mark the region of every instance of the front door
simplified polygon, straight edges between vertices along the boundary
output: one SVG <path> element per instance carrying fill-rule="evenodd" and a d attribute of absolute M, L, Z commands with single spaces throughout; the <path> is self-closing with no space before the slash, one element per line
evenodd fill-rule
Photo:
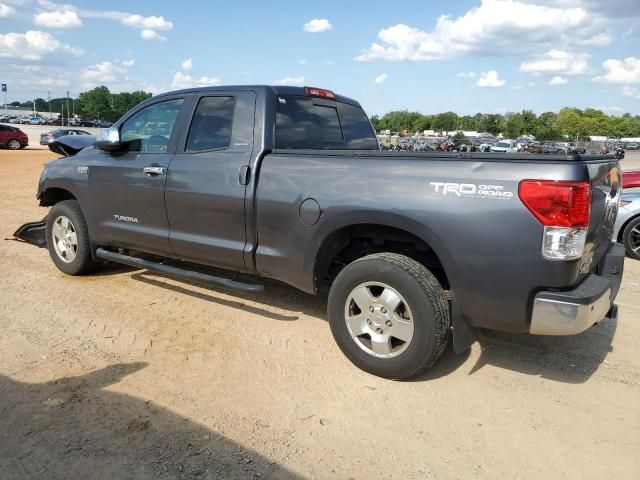
<path fill-rule="evenodd" d="M 98 162 L 92 164 L 89 169 L 90 198 L 93 230 L 92 235 L 98 244 L 129 248 L 162 255 L 171 255 L 169 240 L 169 229 L 164 200 L 164 191 L 168 167 L 175 148 L 176 126 L 185 98 L 170 98 L 145 106 L 127 118 L 120 126 L 120 138 L 126 147 L 122 152 L 102 153 Z"/>
<path fill-rule="evenodd" d="M 245 183 L 238 175 L 250 162 L 252 152 L 255 102 L 255 93 L 250 91 L 222 92 L 200 95 L 194 103 L 192 119 L 187 124 L 191 126 L 184 135 L 170 164 L 165 193 L 167 213 L 169 221 L 171 246 L 177 257 L 184 260 L 237 270 L 245 270 L 243 252 L 246 240 L 245 229 Z"/>

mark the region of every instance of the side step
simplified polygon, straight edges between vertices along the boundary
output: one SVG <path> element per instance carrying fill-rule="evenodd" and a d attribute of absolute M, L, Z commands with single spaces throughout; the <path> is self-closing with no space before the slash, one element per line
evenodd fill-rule
<path fill-rule="evenodd" d="M 135 267 L 154 271 L 171 276 L 186 280 L 191 281 L 218 286 L 230 290 L 252 294 L 264 293 L 264 285 L 244 283 L 228 279 L 168 265 L 122 254 L 106 250 L 99 247 L 96 251 L 96 256 L 102 259 Z"/>

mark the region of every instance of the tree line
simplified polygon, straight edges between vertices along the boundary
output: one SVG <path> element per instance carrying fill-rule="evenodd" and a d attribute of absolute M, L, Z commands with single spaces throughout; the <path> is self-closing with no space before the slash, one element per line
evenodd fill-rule
<path fill-rule="evenodd" d="M 573 137 L 606 136 L 611 138 L 630 137 L 640 137 L 640 116 L 633 116 L 627 113 L 621 116 L 608 115 L 597 109 L 562 108 L 559 112 L 545 112 L 539 115 L 527 109 L 517 113 L 497 114 L 480 114 L 460 116 L 451 111 L 430 115 L 426 115 L 413 111 L 393 111 L 381 116 L 371 116 L 371 121 L 376 131 L 387 130 L 394 132 L 413 132 L 426 130 L 445 131 L 453 131 L 457 130 L 487 132 L 495 135 L 501 133 L 509 138 L 516 138 L 522 135 L 533 135 L 539 140 L 558 140 L 564 136 Z"/>
<path fill-rule="evenodd" d="M 81 93 L 75 98 L 60 97 L 49 100 L 41 98 L 35 98 L 35 110 L 42 114 L 50 112 L 60 113 L 64 111 L 64 118 L 68 117 L 68 110 L 84 119 L 99 119 L 114 122 L 130 109 L 142 101 L 151 97 L 152 93 L 141 91 L 113 93 L 105 86 L 100 86 L 91 90 Z M 33 110 L 34 100 L 23 102 L 14 102 L 9 105 Z"/>

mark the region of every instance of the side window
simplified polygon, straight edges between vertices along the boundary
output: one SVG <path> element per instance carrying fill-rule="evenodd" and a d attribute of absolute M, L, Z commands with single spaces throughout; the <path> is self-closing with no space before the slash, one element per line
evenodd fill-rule
<path fill-rule="evenodd" d="M 200 99 L 189 130 L 186 147 L 186 151 L 191 152 L 196 152 L 217 149 L 228 148 L 230 144 L 235 104 L 235 97 L 204 97 Z"/>
<path fill-rule="evenodd" d="M 120 130 L 120 135 L 122 142 L 128 143 L 128 151 L 148 153 L 166 153 L 169 144 L 169 140 L 184 99 L 175 99 L 154 104 L 144 108 L 125 121 Z"/>

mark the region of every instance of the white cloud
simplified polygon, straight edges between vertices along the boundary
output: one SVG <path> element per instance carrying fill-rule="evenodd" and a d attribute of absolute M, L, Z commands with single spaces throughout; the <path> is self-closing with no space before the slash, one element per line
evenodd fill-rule
<path fill-rule="evenodd" d="M 197 87 L 212 86 L 220 85 L 222 83 L 221 79 L 216 77 L 212 77 L 202 76 L 198 78 L 195 78 L 188 74 L 181 72 L 176 72 L 173 77 L 172 84 L 172 89 L 181 89 Z"/>
<path fill-rule="evenodd" d="M 304 84 L 305 78 L 304 76 L 300 76 L 296 77 L 287 77 L 283 79 L 274 82 L 278 85 L 297 86 L 301 86 Z"/>
<path fill-rule="evenodd" d="M 304 31 L 311 33 L 318 33 L 328 31 L 332 29 L 331 23 L 326 19 L 313 19 L 306 23 L 305 23 L 303 27 Z"/>
<path fill-rule="evenodd" d="M 482 0 L 480 5 L 472 8 L 460 17 L 455 18 L 445 15 L 439 17 L 433 30 L 426 31 L 403 24 L 399 24 L 380 30 L 378 36 L 380 41 L 363 50 L 356 60 L 369 61 L 377 59 L 393 61 L 409 60 L 416 61 L 427 61 L 467 54 L 492 55 L 515 55 L 532 50 L 542 45 L 549 47 L 562 43 L 573 44 L 595 38 L 592 42 L 603 43 L 604 37 L 598 36 L 602 27 L 598 22 L 600 17 L 589 14 L 585 8 L 541 5 L 517 0 Z"/>
<path fill-rule="evenodd" d="M 640 99 L 640 89 L 632 86 L 630 86 L 626 85 L 622 87 L 622 92 L 624 96 L 637 99 Z"/>
<path fill-rule="evenodd" d="M 578 75 L 588 73 L 589 69 L 588 62 L 590 55 L 586 53 L 578 53 L 555 49 L 551 49 L 542 55 L 524 62 L 519 67 L 521 72 L 537 74 L 554 75 L 560 74 L 567 75 Z"/>
<path fill-rule="evenodd" d="M 376 83 L 380 84 L 385 82 L 388 79 L 389 75 L 385 73 L 385 74 L 378 75 L 375 79 L 375 83 Z"/>
<path fill-rule="evenodd" d="M 159 34 L 154 30 L 150 29 L 143 29 L 145 30 L 141 30 L 140 35 L 142 39 L 150 41 L 165 41 L 168 39 L 167 38 Z"/>
<path fill-rule="evenodd" d="M 129 60 L 124 60 L 121 62 L 123 66 L 127 67 L 131 67 L 131 66 L 135 65 L 135 60 L 133 59 L 127 59 Z"/>
<path fill-rule="evenodd" d="M 39 0 L 40 7 L 47 11 L 40 15 L 59 15 L 64 14 L 69 20 L 73 14 L 80 23 L 82 18 L 91 18 L 104 19 L 116 21 L 125 26 L 136 29 L 141 31 L 141 37 L 146 40 L 166 40 L 166 38 L 160 35 L 157 31 L 168 31 L 173 29 L 173 22 L 164 18 L 163 16 L 143 16 L 138 14 L 120 11 L 110 10 L 87 10 L 79 9 L 72 5 L 60 5 L 48 0 Z"/>
<path fill-rule="evenodd" d="M 61 76 L 54 77 L 50 77 L 34 78 L 29 81 L 29 84 L 32 85 L 46 87 L 65 87 L 70 84 L 69 79 L 65 78 Z"/>
<path fill-rule="evenodd" d="M 606 72 L 603 76 L 596 77 L 594 80 L 615 84 L 640 84 L 640 58 L 633 57 L 629 57 L 623 60 L 613 59 L 607 59 L 602 65 Z"/>
<path fill-rule="evenodd" d="M 554 86 L 567 84 L 568 80 L 564 77 L 560 76 L 554 76 L 549 80 L 548 85 Z"/>
<path fill-rule="evenodd" d="M 61 29 L 82 27 L 82 21 L 76 12 L 71 10 L 66 10 L 64 11 L 60 11 L 42 12 L 34 15 L 34 23 L 37 25 L 50 28 L 61 28 Z"/>
<path fill-rule="evenodd" d="M 130 14 L 122 13 L 122 17 L 120 20 L 122 24 L 133 28 L 147 30 L 171 30 L 173 27 L 173 23 L 167 20 L 162 16 L 153 16 L 145 17 L 138 14 Z"/>
<path fill-rule="evenodd" d="M 499 78 L 499 74 L 496 70 L 489 71 L 480 73 L 480 76 L 476 84 L 477 86 L 482 87 L 495 88 L 503 86 L 507 83 L 505 80 Z"/>
<path fill-rule="evenodd" d="M 16 10 L 10 6 L 3 3 L 0 3 L 0 18 L 6 18 L 12 16 L 16 13 Z"/>
<path fill-rule="evenodd" d="M 50 34 L 42 31 L 28 31 L 23 34 L 11 32 L 6 34 L 0 34 L 0 58 L 15 58 L 36 61 L 41 60 L 43 57 L 59 51 L 66 51 L 76 55 L 80 55 L 82 50 L 60 42 Z"/>
<path fill-rule="evenodd" d="M 473 79 L 476 77 L 476 73 L 474 72 L 461 72 L 456 75 L 459 78 L 469 79 Z"/>
<path fill-rule="evenodd" d="M 93 82 L 108 82 L 116 80 L 118 76 L 126 73 L 126 69 L 119 67 L 113 63 L 108 61 L 106 61 L 101 63 L 87 67 L 82 71 L 80 73 L 80 78 L 86 81 Z"/>
<path fill-rule="evenodd" d="M 182 62 L 181 67 L 182 65 L 182 70 L 186 71 L 190 71 L 193 67 L 193 63 L 191 58 L 188 59 Z"/>
<path fill-rule="evenodd" d="M 587 39 L 582 40 L 578 40 L 576 43 L 583 46 L 599 47 L 603 47 L 607 46 L 613 42 L 613 38 L 609 34 L 605 33 L 599 33 Z"/>

